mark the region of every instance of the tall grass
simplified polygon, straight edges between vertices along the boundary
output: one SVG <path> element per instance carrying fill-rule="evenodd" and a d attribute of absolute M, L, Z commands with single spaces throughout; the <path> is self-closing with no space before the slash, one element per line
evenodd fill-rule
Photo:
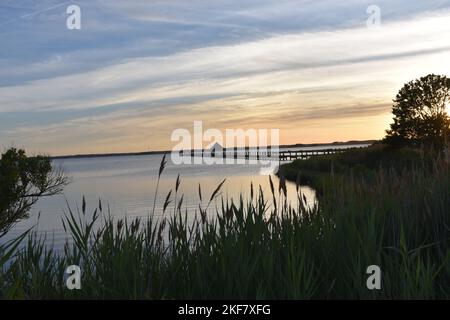
<path fill-rule="evenodd" d="M 279 169 L 279 175 L 283 175 L 294 182 L 299 174 L 304 183 L 312 186 L 322 192 L 323 186 L 323 182 L 328 180 L 331 171 L 338 175 L 349 175 L 351 172 L 369 177 L 373 176 L 374 171 L 380 167 L 398 170 L 409 169 L 414 168 L 419 162 L 423 166 L 429 166 L 433 164 L 440 153 L 427 149 L 414 149 L 406 147 L 399 149 L 381 144 L 376 144 L 363 148 L 352 148 L 339 153 L 322 155 L 305 159 L 299 159 L 289 163 L 283 164 Z"/>
<path fill-rule="evenodd" d="M 345 176 L 331 175 L 318 204 L 312 207 L 307 205 L 299 185 L 297 189 L 299 203 L 294 208 L 286 198 L 285 181 L 281 178 L 278 191 L 270 180 L 273 199 L 265 199 L 261 189 L 254 191 L 252 186 L 249 200 L 241 198 L 237 201 L 219 198 L 222 183 L 208 199 L 208 205 L 201 203 L 196 213 L 184 211 L 177 193 L 180 181 L 177 177 L 173 214 L 158 219 L 153 214 L 145 220 L 114 220 L 102 211 L 101 202 L 92 217 L 88 220 L 84 200 L 81 214 L 68 213 L 64 220 L 65 229 L 73 241 L 60 254 L 46 247 L 45 240 L 30 234 L 23 249 L 0 248 L 4 258 L 9 251 L 10 264 L 1 259 L 0 294 L 1 298 L 66 298 L 193 299 L 369 299 L 450 298 L 450 178 L 449 165 L 439 159 L 432 169 L 417 166 L 401 172 L 397 170 L 378 170 L 375 179 L 366 180 L 363 176 Z M 82 289 L 70 291 L 65 286 L 65 268 L 74 263 L 82 268 Z M 371 265 L 379 265 L 382 271 L 382 290 L 368 290 L 366 268 Z M 218 208 L 213 216 L 207 208 L 215 201 Z M 204 198 L 199 186 L 199 199 Z"/>

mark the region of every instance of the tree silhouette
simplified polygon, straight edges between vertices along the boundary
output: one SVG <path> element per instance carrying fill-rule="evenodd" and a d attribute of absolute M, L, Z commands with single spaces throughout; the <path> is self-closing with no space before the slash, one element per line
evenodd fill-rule
<path fill-rule="evenodd" d="M 428 76 L 406 83 L 396 96 L 393 107 L 394 123 L 391 124 L 386 136 L 384 142 L 390 145 L 399 147 L 407 145 L 428 147 L 442 149 L 450 133 L 450 120 L 447 109 L 450 104 L 450 79 L 445 76 L 430 74 Z"/>
<path fill-rule="evenodd" d="M 52 167 L 51 160 L 46 156 L 27 157 L 24 151 L 11 148 L 1 155 L 0 162 L 0 238 L 6 234 L 12 227 L 15 223 L 24 218 L 28 217 L 28 213 L 32 205 L 36 203 L 38 199 L 42 197 L 55 195 L 61 193 L 68 180 L 61 170 L 56 170 Z"/>

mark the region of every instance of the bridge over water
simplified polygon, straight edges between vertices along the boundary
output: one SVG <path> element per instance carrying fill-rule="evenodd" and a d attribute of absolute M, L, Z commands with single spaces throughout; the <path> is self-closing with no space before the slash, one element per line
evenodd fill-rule
<path fill-rule="evenodd" d="M 306 159 L 317 156 L 333 154 L 344 152 L 344 151 L 355 147 L 343 148 L 330 148 L 305 150 L 284 150 L 274 149 L 270 147 L 266 147 L 262 148 L 238 148 L 215 150 L 180 150 L 180 156 L 203 157 L 208 157 L 230 159 L 266 160 L 281 161 L 293 161 L 299 159 Z"/>

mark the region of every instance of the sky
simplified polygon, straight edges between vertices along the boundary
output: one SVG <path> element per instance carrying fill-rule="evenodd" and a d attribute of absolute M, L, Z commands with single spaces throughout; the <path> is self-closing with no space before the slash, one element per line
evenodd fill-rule
<path fill-rule="evenodd" d="M 166 0 L 162 1 L 142 0 L 113 1 L 109 0 L 69 1 L 59 0 L 0 0 L 0 151 L 12 146 L 24 148 L 30 153 L 65 154 L 170 150 L 176 143 L 171 140 L 171 132 L 182 127 L 193 132 L 193 121 L 203 121 L 204 129 L 280 129 L 280 144 L 312 143 L 382 138 L 391 121 L 392 100 L 404 83 L 430 73 L 450 75 L 450 0 L 295 0 Z M 81 11 L 81 30 L 67 29 L 67 6 L 77 4 Z M 380 26 L 368 28 L 368 7 L 374 5 L 380 8 Z"/>

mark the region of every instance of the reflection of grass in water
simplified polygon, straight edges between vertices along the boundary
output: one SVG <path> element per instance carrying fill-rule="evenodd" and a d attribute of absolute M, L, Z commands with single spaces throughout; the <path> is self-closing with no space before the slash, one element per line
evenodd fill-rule
<path fill-rule="evenodd" d="M 320 204 L 311 208 L 306 206 L 300 188 L 298 189 L 299 205 L 294 208 L 287 203 L 285 196 L 285 181 L 281 179 L 278 187 L 271 180 L 272 199 L 265 199 L 261 189 L 251 188 L 250 199 L 232 202 L 225 199 L 213 220 L 206 218 L 206 208 L 221 193 L 219 186 L 212 195 L 206 195 L 198 188 L 200 202 L 194 222 L 187 223 L 188 213 L 183 210 L 182 197 L 176 193 L 181 182 L 177 179 L 174 196 L 167 197 L 166 203 L 177 197 L 176 213 L 160 220 L 151 215 L 147 222 L 138 219 L 131 221 L 105 218 L 99 231 L 94 231 L 93 225 L 102 211 L 100 202 L 93 220 L 86 218 L 86 207 L 84 201 L 79 215 L 69 212 L 65 219 L 65 228 L 75 242 L 59 256 L 51 250 L 46 253 L 43 241 L 30 236 L 24 250 L 14 253 L 12 264 L 0 273 L 0 295 L 5 298 L 145 298 L 157 299 L 190 298 L 401 298 L 450 298 L 450 251 L 448 245 L 450 234 L 450 174 L 448 164 L 438 161 L 431 171 L 418 167 L 402 172 L 379 170 L 369 183 L 364 178 L 329 176 L 329 186 L 320 199 Z M 80 265 L 82 270 L 82 290 L 68 291 L 65 286 L 64 275 L 65 268 L 73 264 Z M 368 265 L 380 265 L 382 272 L 382 290 L 369 291 L 366 286 Z M 3 248 L 3 259 L 7 249 Z"/>

